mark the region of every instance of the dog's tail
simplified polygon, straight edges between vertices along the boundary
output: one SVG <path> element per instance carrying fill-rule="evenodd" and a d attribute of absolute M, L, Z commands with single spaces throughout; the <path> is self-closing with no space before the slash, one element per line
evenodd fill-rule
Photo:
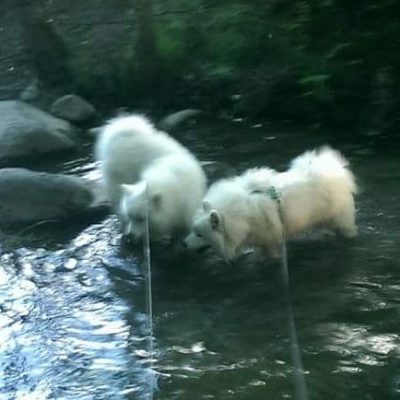
<path fill-rule="evenodd" d="M 322 183 L 327 183 L 329 187 L 336 191 L 344 191 L 356 194 L 358 190 L 355 178 L 351 171 L 349 169 L 349 164 L 348 162 L 341 153 L 327 146 L 325 146 L 316 150 L 306 152 L 293 160 L 290 167 L 290 171 L 295 171 L 302 176 L 306 177 L 309 179 L 318 181 Z"/>

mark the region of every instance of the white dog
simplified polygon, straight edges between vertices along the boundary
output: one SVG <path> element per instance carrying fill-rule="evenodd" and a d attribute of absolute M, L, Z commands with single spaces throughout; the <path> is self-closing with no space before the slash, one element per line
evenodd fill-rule
<path fill-rule="evenodd" d="M 124 234 L 131 234 L 136 240 L 144 234 L 146 207 L 148 207 L 150 234 L 153 239 L 169 239 L 181 233 L 186 234 L 190 229 L 193 216 L 200 204 L 206 189 L 206 177 L 199 163 L 191 153 L 174 139 L 165 133 L 157 130 L 148 120 L 141 116 L 134 115 L 119 117 L 112 120 L 103 128 L 97 143 L 95 153 L 99 161 L 105 188 L 114 210 L 119 215 Z"/>
<path fill-rule="evenodd" d="M 348 163 L 339 152 L 327 147 L 317 150 L 309 151 L 293 160 L 288 171 L 280 173 L 268 168 L 250 169 L 241 176 L 217 182 L 210 187 L 203 201 L 202 207 L 195 216 L 192 231 L 183 242 L 187 248 L 200 250 L 211 248 L 218 254 L 228 260 L 240 254 L 242 250 L 251 247 L 276 255 L 283 240 L 296 234 L 320 225 L 326 225 L 346 237 L 352 237 L 356 235 L 354 196 L 357 190 L 353 174 L 347 169 Z"/>

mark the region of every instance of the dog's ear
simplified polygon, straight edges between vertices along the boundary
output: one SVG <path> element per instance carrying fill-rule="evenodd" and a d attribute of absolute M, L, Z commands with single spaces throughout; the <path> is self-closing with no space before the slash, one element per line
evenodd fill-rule
<path fill-rule="evenodd" d="M 209 202 L 206 200 L 205 199 L 202 203 L 202 207 L 204 212 L 209 212 L 211 210 L 211 206 Z"/>
<path fill-rule="evenodd" d="M 161 207 L 162 203 L 162 197 L 160 193 L 156 193 L 152 195 L 151 199 L 152 205 L 155 207 L 153 208 L 159 209 Z"/>
<path fill-rule="evenodd" d="M 144 181 L 140 181 L 139 183 L 133 184 L 121 184 L 121 189 L 123 194 L 129 196 L 138 196 L 146 192 L 147 187 L 147 183 Z"/>
<path fill-rule="evenodd" d="M 221 220 L 222 218 L 218 211 L 214 209 L 215 210 L 211 210 L 209 217 L 210 217 L 210 221 L 212 229 L 215 230 L 219 229 L 221 224 Z"/>

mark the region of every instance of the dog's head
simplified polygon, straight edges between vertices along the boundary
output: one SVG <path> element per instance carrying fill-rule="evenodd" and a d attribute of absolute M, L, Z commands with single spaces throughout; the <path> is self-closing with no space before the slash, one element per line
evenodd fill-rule
<path fill-rule="evenodd" d="M 146 182 L 142 181 L 136 184 L 122 184 L 121 187 L 122 193 L 120 205 L 120 213 L 122 217 L 127 222 L 124 234 L 130 235 L 135 239 L 139 239 L 144 235 L 145 231 L 146 215 L 148 214 L 150 230 L 157 234 L 159 226 L 166 226 L 163 220 L 165 217 L 165 200 L 160 192 L 153 192 Z"/>
<path fill-rule="evenodd" d="M 213 250 L 225 259 L 231 258 L 231 254 L 227 250 L 228 247 L 226 241 L 224 216 L 217 209 L 213 209 L 207 201 L 203 201 L 202 207 L 195 217 L 191 233 L 184 239 L 184 245 L 187 249 L 201 253 L 209 249 Z"/>

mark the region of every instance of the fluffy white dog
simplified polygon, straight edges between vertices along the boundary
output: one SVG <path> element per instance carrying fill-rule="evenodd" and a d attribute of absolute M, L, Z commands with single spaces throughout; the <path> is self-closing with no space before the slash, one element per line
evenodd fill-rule
<path fill-rule="evenodd" d="M 150 234 L 153 239 L 164 240 L 189 231 L 194 213 L 199 207 L 206 188 L 206 177 L 198 161 L 188 150 L 167 134 L 156 129 L 146 118 L 136 115 L 118 117 L 110 121 L 102 130 L 96 145 L 95 154 L 99 161 L 105 188 L 114 210 L 119 215 L 124 234 L 131 234 L 136 240 L 144 234 L 146 211 L 148 206 Z"/>
<path fill-rule="evenodd" d="M 348 168 L 348 163 L 340 153 L 328 147 L 307 152 L 293 160 L 290 167 L 286 172 L 280 173 L 268 168 L 250 169 L 240 176 L 215 182 L 209 189 L 203 201 L 203 205 L 195 216 L 192 231 L 183 242 L 190 249 L 202 250 L 210 247 L 219 255 L 228 260 L 237 256 L 245 249 L 251 247 L 278 256 L 279 247 L 286 238 L 320 225 L 325 225 L 346 237 L 352 237 L 356 235 L 354 196 L 357 190 L 354 177 Z"/>

